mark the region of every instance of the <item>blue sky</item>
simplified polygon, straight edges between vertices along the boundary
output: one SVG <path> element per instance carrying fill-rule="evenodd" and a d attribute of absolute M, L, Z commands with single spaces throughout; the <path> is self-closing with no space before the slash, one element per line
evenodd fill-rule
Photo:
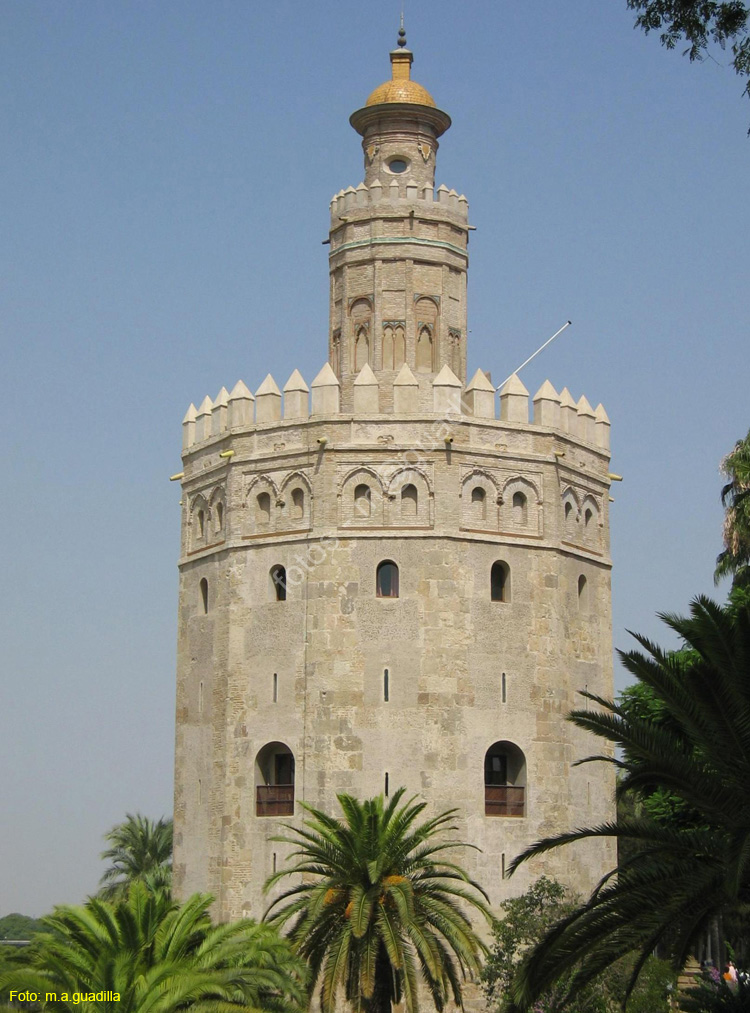
<path fill-rule="evenodd" d="M 295 367 L 312 380 L 326 355 L 328 202 L 335 192 L 362 179 L 361 148 L 347 118 L 389 74 L 388 51 L 395 43 L 399 3 L 112 0 L 4 0 L 0 48 L 0 125 L 5 144 L 0 169 L 0 318 L 4 495 L 2 609 L 0 912 L 43 913 L 55 903 L 80 901 L 98 885 L 103 833 L 130 810 L 156 816 L 171 812 L 179 489 L 167 476 L 180 470 L 180 423 L 188 404 L 242 379 L 255 390 L 269 370 L 281 386 Z M 503 378 L 570 317 L 575 324 L 521 374 L 532 395 L 544 379 L 605 405 L 612 422 L 613 470 L 624 475 L 611 510 L 615 647 L 628 647 L 627 627 L 669 642 L 654 613 L 684 610 L 695 593 L 714 593 L 711 570 L 720 545 L 719 460 L 748 429 L 748 178 L 750 106 L 724 52 L 698 66 L 635 30 L 624 0 L 528 0 L 524 3 L 408 0 L 405 17 L 415 76 L 454 119 L 438 154 L 438 181 L 465 193 L 470 201 L 469 364 Z"/>

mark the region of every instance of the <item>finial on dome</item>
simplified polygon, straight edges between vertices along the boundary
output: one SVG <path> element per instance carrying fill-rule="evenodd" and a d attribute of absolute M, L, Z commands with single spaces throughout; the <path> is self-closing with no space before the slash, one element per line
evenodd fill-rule
<path fill-rule="evenodd" d="M 404 25 L 404 13 L 402 8 L 400 19 L 400 27 L 398 32 L 398 36 L 397 45 L 402 48 L 406 46 L 407 43 L 405 30 Z"/>

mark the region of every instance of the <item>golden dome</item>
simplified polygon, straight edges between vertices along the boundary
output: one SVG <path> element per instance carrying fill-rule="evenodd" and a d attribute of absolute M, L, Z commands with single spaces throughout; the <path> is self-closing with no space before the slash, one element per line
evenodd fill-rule
<path fill-rule="evenodd" d="M 385 82 L 376 88 L 370 95 L 365 103 L 365 107 L 386 103 L 412 103 L 425 106 L 436 107 L 435 101 L 427 90 L 416 82 L 407 78 L 399 80 L 393 79 Z"/>
<path fill-rule="evenodd" d="M 392 68 L 392 79 L 383 83 L 372 92 L 365 103 L 365 108 L 386 103 L 403 103 L 416 104 L 435 108 L 436 104 L 429 92 L 416 82 L 411 80 L 411 65 L 413 61 L 413 53 L 406 48 L 406 37 L 402 22 L 397 43 L 398 47 L 389 54 Z"/>

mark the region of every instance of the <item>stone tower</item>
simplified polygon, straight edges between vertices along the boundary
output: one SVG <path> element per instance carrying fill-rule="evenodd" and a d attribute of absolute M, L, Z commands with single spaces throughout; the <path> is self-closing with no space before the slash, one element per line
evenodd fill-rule
<path fill-rule="evenodd" d="M 270 373 L 253 394 L 243 382 L 189 409 L 184 419 L 178 659 L 174 877 L 178 897 L 200 890 L 214 894 L 219 919 L 263 914 L 262 883 L 286 859 L 286 846 L 273 841 L 281 821 L 302 821 L 301 800 L 335 813 L 338 791 L 367 797 L 403 786 L 427 799 L 433 812 L 457 806 L 461 835 L 482 851 L 467 850 L 461 859 L 497 904 L 544 871 L 587 891 L 615 861 L 608 844 L 590 843 L 525 868 L 508 883 L 504 868 L 527 844 L 546 835 L 612 816 L 612 786 L 609 771 L 571 765 L 594 745 L 564 719 L 581 689 L 612 695 L 608 514 L 609 422 L 604 411 L 545 382 L 533 399 L 515 374 L 501 387 L 497 414 L 495 387 L 480 369 L 466 384 L 467 200 L 434 183 L 438 142 L 451 120 L 411 77 L 412 58 L 402 33 L 391 57 L 392 75 L 351 118 L 365 154 L 365 181 L 338 193 L 331 202 L 329 359 L 309 387 L 296 369 L 281 392 Z"/>

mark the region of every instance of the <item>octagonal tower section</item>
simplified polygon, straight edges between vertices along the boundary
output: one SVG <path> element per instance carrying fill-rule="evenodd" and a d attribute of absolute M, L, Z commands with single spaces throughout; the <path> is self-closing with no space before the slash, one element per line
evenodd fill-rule
<path fill-rule="evenodd" d="M 398 789 L 427 799 L 429 815 L 455 807 L 459 836 L 477 846 L 457 857 L 498 904 L 544 872 L 587 892 L 615 862 L 609 843 L 590 842 L 541 858 L 508 882 L 502 875 L 514 856 L 540 837 L 612 818 L 613 782 L 606 765 L 573 766 L 574 761 L 602 747 L 565 720 L 583 688 L 606 697 L 612 694 L 609 538 L 608 534 L 609 424 L 605 411 L 544 384 L 533 400 L 515 375 L 502 387 L 498 406 L 493 386 L 479 370 L 467 386 L 445 365 L 429 382 L 430 404 L 408 363 L 391 378 L 365 364 L 350 385 L 351 407 L 343 406 L 342 381 L 327 363 L 309 387 L 296 370 L 282 391 L 269 375 L 253 396 L 243 382 L 190 410 L 185 417 L 178 662 L 174 881 L 178 898 L 198 890 L 213 893 L 220 920 L 264 913 L 263 882 L 287 859 L 288 847 L 272 839 L 303 820 L 302 800 L 335 814 L 340 791 L 364 798 Z"/>

